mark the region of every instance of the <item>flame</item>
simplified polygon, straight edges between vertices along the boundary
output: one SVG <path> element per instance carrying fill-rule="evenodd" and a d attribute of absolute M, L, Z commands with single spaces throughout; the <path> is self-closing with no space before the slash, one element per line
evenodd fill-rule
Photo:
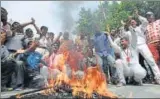
<path fill-rule="evenodd" d="M 83 88 L 83 89 L 88 96 L 87 98 L 90 98 L 91 97 L 93 92 L 97 92 L 99 94 L 103 96 L 108 96 L 112 98 L 114 98 L 117 96 L 108 91 L 106 87 L 107 87 L 106 79 L 105 78 L 104 74 L 100 72 L 100 70 L 98 66 L 95 67 L 89 67 L 87 70 L 85 75 L 83 79 L 83 83 L 85 88 Z"/>
<path fill-rule="evenodd" d="M 20 99 L 22 96 L 19 94 L 17 94 L 16 97 L 18 99 Z"/>
<path fill-rule="evenodd" d="M 112 98 L 116 98 L 118 97 L 107 89 L 107 85 L 105 76 L 101 71 L 99 68 L 99 66 L 94 67 L 90 67 L 86 69 L 83 71 L 78 71 L 77 66 L 78 68 L 78 62 L 77 60 L 79 59 L 78 56 L 75 51 L 71 50 L 65 46 L 66 47 L 60 47 L 60 50 L 59 55 L 56 56 L 55 59 L 56 60 L 53 65 L 52 68 L 49 69 L 50 73 L 49 85 L 47 86 L 52 87 L 53 87 L 52 89 L 46 90 L 42 93 L 48 95 L 51 92 L 55 92 L 54 87 L 62 85 L 64 83 L 70 85 L 72 89 L 72 95 L 74 96 L 78 96 L 82 94 L 80 93 L 84 93 L 83 98 L 91 98 L 93 93 L 95 92 L 99 94 L 100 95 Z M 69 69 L 67 68 L 66 63 L 69 64 L 71 70 L 69 74 L 68 73 Z M 53 77 L 54 73 L 53 75 L 54 72 L 58 72 L 56 76 L 57 77 Z M 74 56 L 73 54 L 74 52 Z"/>

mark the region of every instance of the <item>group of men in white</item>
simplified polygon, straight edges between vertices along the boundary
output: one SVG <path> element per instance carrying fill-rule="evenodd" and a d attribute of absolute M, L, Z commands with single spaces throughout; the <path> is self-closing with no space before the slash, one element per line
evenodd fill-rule
<path fill-rule="evenodd" d="M 117 70 L 117 71 L 119 78 L 119 82 L 121 82 L 117 85 L 122 86 L 126 84 L 125 77 L 133 77 L 133 79 L 141 85 L 143 84 L 142 81 L 143 77 L 144 79 L 146 75 L 146 70 L 140 65 L 139 60 L 139 52 L 145 59 L 145 60 L 151 68 L 153 72 L 154 76 L 154 78 L 157 84 L 160 84 L 160 71 L 156 63 L 150 50 L 147 45 L 145 32 L 147 31 L 147 27 L 150 22 L 151 19 L 154 20 L 154 15 L 152 12 L 148 12 L 147 15 L 150 15 L 150 20 L 143 17 L 138 14 L 138 11 L 135 11 L 135 14 L 138 18 L 141 23 L 138 27 L 137 24 L 137 22 L 133 19 L 130 16 L 129 18 L 129 22 L 128 29 L 124 28 L 123 29 L 122 35 L 123 36 L 119 37 L 113 41 L 109 33 L 107 33 L 108 37 L 109 37 L 109 41 L 112 47 L 113 49 L 114 47 L 115 54 L 117 58 L 116 60 L 115 67 Z M 122 23 L 125 27 L 127 24 L 128 23 L 124 23 L 122 20 Z"/>

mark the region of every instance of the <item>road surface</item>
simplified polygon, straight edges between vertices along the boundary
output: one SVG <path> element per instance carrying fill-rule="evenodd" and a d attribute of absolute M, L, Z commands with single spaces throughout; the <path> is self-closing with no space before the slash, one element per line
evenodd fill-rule
<path fill-rule="evenodd" d="M 160 98 L 160 85 L 146 84 L 142 86 L 133 86 L 129 85 L 121 87 L 117 87 L 114 85 L 108 85 L 109 90 L 121 97 L 130 98 Z M 29 91 L 34 89 L 25 89 L 27 90 L 19 91 L 3 92 L 1 94 L 1 98 L 7 98 L 13 95 L 24 92 Z"/>

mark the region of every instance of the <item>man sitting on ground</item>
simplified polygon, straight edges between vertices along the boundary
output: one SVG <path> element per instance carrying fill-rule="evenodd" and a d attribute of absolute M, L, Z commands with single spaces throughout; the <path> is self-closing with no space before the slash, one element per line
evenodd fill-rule
<path fill-rule="evenodd" d="M 12 54 L 10 54 L 8 50 L 4 44 L 5 41 L 7 36 L 5 32 L 3 32 L 5 31 L 1 32 L 1 81 L 2 91 L 6 91 L 7 89 L 6 87 L 10 87 L 10 86 L 13 88 L 11 89 L 16 88 L 16 89 L 18 88 L 22 86 L 23 86 L 24 78 L 24 65 L 22 61 L 17 61 L 15 60 L 15 56 L 17 56 L 20 52 L 21 54 L 22 50 L 17 50 L 17 52 Z M 11 81 L 12 83 L 11 78 L 11 77 L 14 72 L 15 74 L 15 84 L 14 86 L 11 86 Z M 8 83 L 8 86 L 7 85 Z"/>
<path fill-rule="evenodd" d="M 28 50 L 24 50 L 23 54 L 19 55 L 19 60 L 21 60 L 25 62 L 25 66 L 26 66 L 25 72 L 27 75 L 26 79 L 31 79 L 27 82 L 29 83 L 29 87 L 32 88 L 37 88 L 44 87 L 44 86 L 46 82 L 45 83 L 44 79 L 40 73 L 41 67 L 46 66 L 48 65 L 42 60 L 42 55 L 34 50 L 37 48 L 38 44 L 38 42 L 34 41 L 30 41 L 29 40 L 27 49 L 30 49 Z M 43 68 L 41 69 L 45 69 L 47 68 Z"/>

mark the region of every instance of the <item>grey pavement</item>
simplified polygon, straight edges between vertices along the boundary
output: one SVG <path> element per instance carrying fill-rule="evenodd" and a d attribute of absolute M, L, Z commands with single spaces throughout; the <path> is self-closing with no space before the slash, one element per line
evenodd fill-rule
<path fill-rule="evenodd" d="M 160 98 L 160 85 L 146 84 L 142 85 L 144 86 L 135 86 L 129 85 L 121 87 L 117 87 L 113 85 L 109 85 L 109 90 L 118 95 L 126 98 Z"/>
<path fill-rule="evenodd" d="M 144 86 L 133 86 L 129 85 L 121 87 L 117 87 L 114 85 L 108 85 L 109 90 L 117 95 L 121 97 L 130 98 L 160 98 L 160 85 L 146 84 L 142 85 Z M 13 95 L 14 95 L 25 92 L 30 91 L 35 89 L 26 89 L 22 91 L 17 91 L 5 92 L 1 92 L 1 98 L 7 98 Z"/>

